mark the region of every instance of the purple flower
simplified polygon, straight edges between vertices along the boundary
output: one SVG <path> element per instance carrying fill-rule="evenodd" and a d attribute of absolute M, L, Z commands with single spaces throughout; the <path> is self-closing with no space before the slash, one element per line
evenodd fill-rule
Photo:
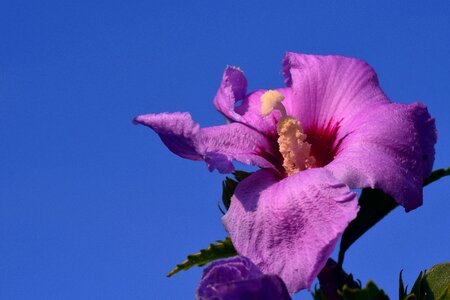
<path fill-rule="evenodd" d="M 422 204 L 422 180 L 430 174 L 434 160 L 434 145 L 437 138 L 434 122 L 423 103 L 401 104 L 391 102 L 380 89 L 376 75 L 369 65 L 360 60 L 339 56 L 322 56 L 287 53 L 283 62 L 283 73 L 287 87 L 274 90 L 259 90 L 246 94 L 247 81 L 240 69 L 231 66 L 225 70 L 222 82 L 214 101 L 216 108 L 232 122 L 226 125 L 204 128 L 193 122 L 189 113 L 167 113 L 138 116 L 134 121 L 150 127 L 157 133 L 170 150 L 182 157 L 194 160 L 204 160 L 210 170 L 217 169 L 224 174 L 233 170 L 232 160 L 261 167 L 261 169 L 245 179 L 237 186 L 228 211 L 222 220 L 239 254 L 248 257 L 263 273 L 280 275 L 291 293 L 309 287 L 323 266 L 349 222 L 356 217 L 358 209 L 356 196 L 349 188 L 378 188 L 390 195 L 409 212 Z"/>
<path fill-rule="evenodd" d="M 197 300 L 249 300 L 253 299 L 264 300 L 290 300 L 291 298 L 283 281 L 277 275 L 265 275 L 246 257 L 238 256 L 233 258 L 217 260 L 211 263 L 204 269 L 202 278 L 197 291 Z"/>

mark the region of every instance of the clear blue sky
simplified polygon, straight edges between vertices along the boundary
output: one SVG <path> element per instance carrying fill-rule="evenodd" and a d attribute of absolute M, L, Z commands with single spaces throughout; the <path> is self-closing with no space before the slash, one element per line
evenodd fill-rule
<path fill-rule="evenodd" d="M 439 133 L 435 168 L 450 166 L 450 1 L 312 1 L 173 1 L 1 1 L 0 14 L 0 299 L 192 299 L 201 273 L 199 267 L 167 279 L 164 275 L 187 255 L 226 235 L 221 224 L 217 203 L 220 199 L 222 174 L 208 172 L 204 163 L 183 160 L 169 152 L 149 129 L 130 123 L 135 114 L 169 111 L 189 111 L 202 126 L 222 124 L 224 120 L 214 109 L 212 101 L 226 65 L 239 65 L 248 75 L 250 89 L 282 86 L 281 60 L 285 51 L 353 56 L 364 59 L 376 69 L 382 87 L 390 98 L 399 102 L 422 101 L 436 119 Z M 450 259 L 449 177 L 426 188 L 424 206 L 408 214 L 399 209 L 390 215 L 355 244 L 348 253 L 344 267 L 364 282 L 372 278 L 395 299 L 399 270 L 404 269 L 405 281 L 411 283 L 420 270 Z M 310 299 L 308 293 L 302 293 L 294 299 Z"/>

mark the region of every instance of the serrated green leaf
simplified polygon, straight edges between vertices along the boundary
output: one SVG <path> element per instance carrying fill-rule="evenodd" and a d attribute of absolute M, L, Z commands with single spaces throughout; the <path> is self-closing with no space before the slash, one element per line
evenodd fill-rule
<path fill-rule="evenodd" d="M 399 300 L 406 300 L 407 292 L 406 288 L 404 287 L 404 283 L 402 278 L 402 274 L 403 270 L 400 271 L 399 280 Z"/>
<path fill-rule="evenodd" d="M 424 272 L 421 271 L 418 276 L 414 283 L 412 288 L 410 294 L 415 295 L 417 299 L 423 299 L 424 293 L 423 295 L 422 286 L 422 281 L 424 277 Z"/>
<path fill-rule="evenodd" d="M 430 270 L 426 271 L 423 277 L 422 284 L 422 288 L 423 292 L 426 296 L 425 300 L 426 299 L 450 299 L 450 298 L 445 298 L 446 294 L 450 296 L 450 262 L 433 266 Z"/>
<path fill-rule="evenodd" d="M 416 300 L 418 299 L 414 293 L 412 293 L 408 294 L 407 287 L 405 287 L 403 282 L 402 275 L 403 269 L 400 273 L 399 280 L 399 300 Z M 421 275 L 420 274 L 418 279 L 419 279 Z"/>
<path fill-rule="evenodd" d="M 207 249 L 203 249 L 199 252 L 195 254 L 188 255 L 186 260 L 176 266 L 172 271 L 167 274 L 167 277 L 170 277 L 175 274 L 182 270 L 187 270 L 194 266 L 202 266 L 212 261 L 219 259 L 233 256 L 238 255 L 229 237 L 222 241 L 218 241 L 214 244 L 210 244 L 210 245 Z"/>
<path fill-rule="evenodd" d="M 412 288 L 410 293 L 404 298 L 400 298 L 400 300 L 404 299 L 405 300 L 446 300 L 450 299 L 450 263 L 445 263 L 436 265 L 429 270 L 420 272 Z M 406 289 L 405 288 L 405 293 L 408 293 Z"/>
<path fill-rule="evenodd" d="M 344 259 L 345 253 L 350 246 L 360 237 L 372 227 L 398 206 L 398 205 L 394 199 L 380 190 L 372 189 L 363 189 L 362 193 L 359 199 L 360 210 L 357 216 L 349 225 L 344 232 L 341 241 L 338 260 L 339 264 L 342 264 Z M 423 181 L 423 187 L 445 176 L 450 175 L 450 168 L 445 169 L 440 169 L 433 171 L 431 175 Z"/>
<path fill-rule="evenodd" d="M 353 288 L 349 288 L 348 286 L 344 285 L 343 289 L 339 293 L 344 300 L 389 300 L 389 298 L 382 289 L 379 289 L 373 281 L 369 281 L 363 289 Z"/>

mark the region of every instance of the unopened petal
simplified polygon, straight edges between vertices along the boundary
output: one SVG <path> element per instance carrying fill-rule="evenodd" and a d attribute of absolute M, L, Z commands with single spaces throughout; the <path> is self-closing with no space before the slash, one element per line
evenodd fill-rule
<path fill-rule="evenodd" d="M 246 257 L 238 256 L 233 258 L 217 260 L 211 263 L 204 269 L 202 279 L 197 290 L 197 300 L 246 300 L 250 299 L 271 300 L 289 300 L 291 299 L 284 283 L 277 275 L 265 275 Z"/>

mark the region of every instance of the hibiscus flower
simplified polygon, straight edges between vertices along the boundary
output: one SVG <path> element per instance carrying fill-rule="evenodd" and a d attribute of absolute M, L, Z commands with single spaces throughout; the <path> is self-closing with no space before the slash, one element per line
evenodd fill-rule
<path fill-rule="evenodd" d="M 434 160 L 434 145 L 437 139 L 434 121 L 423 104 L 401 104 L 391 102 L 380 88 L 375 72 L 367 63 L 357 59 L 340 56 L 324 56 L 287 53 L 282 64 L 286 87 L 272 90 L 258 90 L 247 94 L 247 81 L 242 71 L 234 66 L 226 68 L 213 105 L 231 122 L 226 125 L 202 128 L 186 113 L 149 114 L 136 117 L 135 122 L 152 128 L 172 152 L 184 158 L 205 161 L 210 171 L 216 169 L 223 174 L 233 171 L 232 160 L 262 168 L 238 184 L 232 199 L 230 207 L 222 220 L 238 253 L 249 258 L 263 273 L 278 275 L 285 283 L 290 293 L 309 287 L 324 265 L 349 222 L 355 218 L 358 211 L 357 196 L 349 189 L 368 188 L 380 189 L 391 196 L 409 212 L 422 204 L 422 180 L 430 174 Z"/>

